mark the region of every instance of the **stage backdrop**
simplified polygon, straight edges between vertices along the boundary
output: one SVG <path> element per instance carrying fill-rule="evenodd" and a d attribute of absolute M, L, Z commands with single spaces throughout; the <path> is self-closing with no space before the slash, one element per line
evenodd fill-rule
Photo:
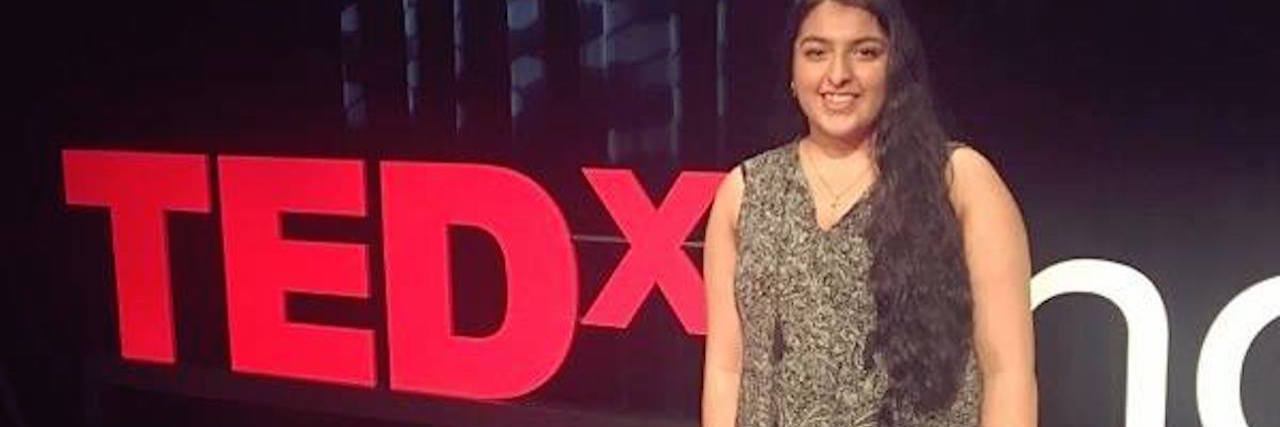
<path fill-rule="evenodd" d="M 37 248 L 17 256 L 25 283 L 11 286 L 16 331 L 5 361 L 16 404 L 30 425 L 694 426 L 698 419 L 705 321 L 699 273 L 705 212 L 720 174 L 747 156 L 782 143 L 786 53 L 779 49 L 786 0 L 403 0 L 160 2 L 99 2 L 44 13 L 60 24 L 36 57 L 53 70 L 28 126 L 33 227 L 18 232 Z M 1031 237 L 1041 426 L 1280 426 L 1280 337 L 1274 320 L 1280 311 L 1280 122 L 1277 31 L 1264 7 L 1159 1 L 994 1 L 906 3 L 927 47 L 940 110 L 952 135 L 985 153 L 1001 171 L 1023 209 Z"/>

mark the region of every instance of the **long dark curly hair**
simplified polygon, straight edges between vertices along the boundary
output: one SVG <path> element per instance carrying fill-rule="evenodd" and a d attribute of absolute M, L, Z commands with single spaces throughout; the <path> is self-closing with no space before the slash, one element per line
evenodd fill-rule
<path fill-rule="evenodd" d="M 877 322 L 863 355 L 865 367 L 882 362 L 890 382 L 881 402 L 878 417 L 883 425 L 895 425 L 905 411 L 927 412 L 944 408 L 955 399 L 972 347 L 972 300 L 959 225 L 949 197 L 948 159 L 951 147 L 935 113 L 928 85 L 927 66 L 923 48 L 900 3 L 896 0 L 798 0 L 786 28 L 786 76 L 791 77 L 791 59 L 801 23 L 818 4 L 828 1 L 861 8 L 874 15 L 889 38 L 887 96 L 876 125 L 873 153 L 878 174 L 872 195 L 873 208 L 866 233 L 874 255 L 868 278 L 874 295 Z M 797 105 L 788 113 L 799 119 Z"/>

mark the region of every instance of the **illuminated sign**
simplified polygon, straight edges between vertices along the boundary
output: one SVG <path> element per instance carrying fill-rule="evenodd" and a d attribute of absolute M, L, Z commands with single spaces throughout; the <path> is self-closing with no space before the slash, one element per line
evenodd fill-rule
<path fill-rule="evenodd" d="M 538 184 L 513 170 L 487 165 L 388 161 L 379 163 L 381 190 L 391 389 L 467 398 L 512 398 L 531 392 L 554 375 L 566 356 L 578 319 L 577 263 L 567 224 L 556 203 Z M 286 321 L 285 293 L 301 293 L 367 299 L 370 287 L 367 245 L 360 244 L 288 240 L 281 236 L 280 215 L 288 213 L 365 217 L 364 162 L 351 160 L 219 156 L 216 161 L 222 222 L 231 367 L 235 371 L 366 387 L 375 386 L 374 331 Z M 63 153 L 66 199 L 70 205 L 105 207 L 110 211 L 118 303 L 121 355 L 128 360 L 173 364 L 175 360 L 165 212 L 210 213 L 209 170 L 205 155 L 69 150 Z M 708 207 L 722 173 L 683 172 L 663 202 L 654 207 L 630 171 L 586 168 L 584 174 L 632 246 L 584 317 L 582 324 L 625 329 L 647 295 L 656 288 L 667 300 L 689 334 L 706 333 L 699 273 L 679 247 Z M 482 229 L 500 243 L 507 279 L 507 305 L 502 326 L 488 337 L 455 336 L 452 330 L 447 227 L 466 226 Z"/>
<path fill-rule="evenodd" d="M 557 204 L 538 183 L 512 170 L 491 165 L 397 161 L 378 162 L 391 390 L 476 399 L 514 398 L 528 394 L 554 376 L 567 355 L 578 322 L 578 265 L 568 225 Z M 374 330 L 289 322 L 285 312 L 286 292 L 357 298 L 369 298 L 368 246 L 364 244 L 283 239 L 280 220 L 282 213 L 367 217 L 363 160 L 216 156 L 217 186 L 222 224 L 231 365 L 233 371 L 370 388 L 375 386 Z M 67 204 L 107 208 L 110 213 L 121 354 L 126 360 L 175 364 L 166 212 L 212 213 L 209 163 L 205 155 L 111 151 L 67 150 L 62 153 Z M 657 289 L 688 334 L 705 334 L 705 310 L 699 273 L 680 247 L 707 210 L 722 173 L 682 172 L 661 203 L 652 203 L 630 170 L 584 168 L 584 177 L 631 246 L 581 320 L 581 324 L 626 329 L 645 298 Z M 1076 259 L 1042 269 L 1031 281 L 1032 309 L 1062 294 L 1083 293 L 1101 296 L 1119 307 L 1128 327 L 1126 422 L 1130 427 L 1164 425 L 1169 339 L 1167 311 L 1156 286 L 1140 270 L 1106 260 Z M 1240 396 L 1240 377 L 1248 347 L 1269 322 L 1280 317 L 1280 280 L 1277 276 L 1246 289 L 1221 310 L 1204 338 L 1197 370 L 1197 399 L 1204 426 L 1245 426 Z M 461 336 L 453 334 L 448 227 L 475 227 L 494 237 L 504 257 L 507 300 L 502 326 L 486 337 Z"/>

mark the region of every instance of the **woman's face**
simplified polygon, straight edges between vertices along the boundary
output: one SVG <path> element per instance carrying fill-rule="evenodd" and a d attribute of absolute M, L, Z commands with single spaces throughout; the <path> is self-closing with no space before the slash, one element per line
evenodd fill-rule
<path fill-rule="evenodd" d="M 809 125 L 810 133 L 839 140 L 856 141 L 870 136 L 886 99 L 887 56 L 889 41 L 875 16 L 862 8 L 847 6 L 835 1 L 825 1 L 814 8 L 801 23 L 794 45 L 792 63 L 794 93 Z"/>

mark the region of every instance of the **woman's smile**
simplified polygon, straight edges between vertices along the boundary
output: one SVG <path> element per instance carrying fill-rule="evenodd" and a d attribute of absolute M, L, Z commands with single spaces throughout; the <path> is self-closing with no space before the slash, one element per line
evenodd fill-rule
<path fill-rule="evenodd" d="M 822 99 L 822 103 L 825 109 L 832 113 L 841 114 L 851 113 L 855 107 L 855 103 L 858 99 L 858 95 L 851 92 L 825 92 L 820 94 Z"/>

